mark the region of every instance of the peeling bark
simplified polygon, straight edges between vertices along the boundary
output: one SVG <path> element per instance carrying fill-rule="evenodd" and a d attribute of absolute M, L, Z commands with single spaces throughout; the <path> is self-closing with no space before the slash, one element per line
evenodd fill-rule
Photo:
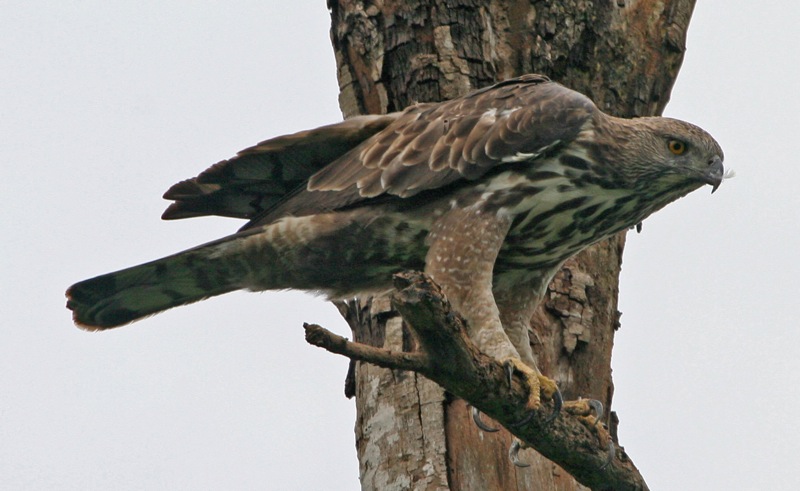
<path fill-rule="evenodd" d="M 433 382 L 413 372 L 402 370 L 389 370 L 370 364 L 359 363 L 356 392 L 364 403 L 360 404 L 356 423 L 356 439 L 359 458 L 361 482 L 370 482 L 373 489 L 447 489 L 446 467 L 444 457 L 443 412 L 439 409 L 444 399 L 444 390 Z M 385 331 L 389 337 L 382 343 L 383 348 L 399 352 L 403 351 L 403 331 L 400 316 L 386 318 Z M 390 310 L 388 299 L 384 297 L 372 303 L 372 315 L 380 317 L 380 313 Z"/>
<path fill-rule="evenodd" d="M 332 18 L 331 38 L 336 55 L 340 92 L 340 105 L 345 116 L 400 110 L 411 103 L 449 99 L 500 80 L 528 73 L 541 73 L 592 98 L 599 107 L 611 114 L 627 117 L 661 114 L 665 106 L 684 54 L 686 33 L 695 0 L 568 0 L 557 2 L 546 0 L 329 0 Z M 505 453 L 492 450 L 496 438 L 508 440 L 508 435 L 486 437 L 482 432 L 464 430 L 458 422 L 469 419 L 462 403 L 441 393 L 438 397 L 418 388 L 419 377 L 357 363 L 356 373 L 357 435 L 363 489 L 476 489 L 477 475 L 487 476 L 486 465 L 497 478 L 486 484 L 486 489 L 583 489 L 580 485 L 542 476 L 567 474 L 542 458 L 527 470 L 507 469 Z M 610 364 L 614 335 L 618 327 L 617 290 L 624 233 L 591 248 L 569 261 L 551 284 L 548 295 L 534 318 L 533 346 L 541 370 L 558 381 L 565 398 L 591 397 L 611 407 L 613 392 Z M 360 342 L 393 349 L 411 351 L 414 344 L 385 299 L 339 306 Z M 408 414 L 420 414 L 422 407 L 441 416 L 413 419 Z M 385 431 L 380 439 L 372 434 L 376 427 Z M 482 455 L 488 464 L 467 456 Z M 368 447 L 363 440 L 384 443 Z"/>

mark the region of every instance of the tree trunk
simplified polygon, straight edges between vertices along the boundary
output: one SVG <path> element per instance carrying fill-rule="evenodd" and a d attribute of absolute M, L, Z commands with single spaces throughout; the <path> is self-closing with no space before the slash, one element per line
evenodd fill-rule
<path fill-rule="evenodd" d="M 345 116 L 394 112 L 416 102 L 446 100 L 505 79 L 527 73 L 541 73 L 590 97 L 606 113 L 628 117 L 660 114 L 667 102 L 685 50 L 685 35 L 695 0 L 566 0 L 560 3 L 542 0 L 387 0 L 372 2 L 353 0 L 329 0 L 332 16 L 331 35 L 337 61 L 341 107 Z M 362 490 L 425 489 L 507 489 L 566 490 L 585 489 L 560 468 L 529 449 L 519 455 L 532 466 L 521 470 L 510 464 L 507 452 L 512 439 L 507 432 L 483 433 L 472 423 L 466 404 L 417 373 L 386 369 L 358 362 L 348 388 L 356 397 L 357 414 L 356 433 Z M 617 294 L 624 233 L 590 248 L 568 262 L 549 287 L 549 294 L 534 317 L 533 345 L 541 371 L 557 381 L 566 400 L 579 397 L 599 399 L 610 409 L 613 392 L 610 364 L 614 335 L 618 327 Z M 411 350 L 412 339 L 385 297 L 339 305 L 353 329 L 355 341 L 395 350 Z M 614 436 L 617 417 L 612 414 L 610 424 Z"/>

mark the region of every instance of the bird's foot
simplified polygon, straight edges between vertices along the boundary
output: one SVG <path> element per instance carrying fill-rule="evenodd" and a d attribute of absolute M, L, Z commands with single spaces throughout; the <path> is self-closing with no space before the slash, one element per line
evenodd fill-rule
<path fill-rule="evenodd" d="M 519 359 L 509 358 L 502 363 L 505 369 L 509 386 L 513 383 L 514 371 L 521 372 L 529 390 L 529 396 L 525 406 L 529 413 L 519 421 L 508 426 L 517 427 L 527 424 L 541 405 L 541 396 L 552 399 L 554 404 L 553 412 L 544 422 L 549 423 L 557 417 L 563 405 L 563 399 L 555 381 L 540 374 Z M 494 432 L 499 430 L 488 425 L 482 421 L 480 412 L 476 407 L 472 407 L 472 416 L 474 423 L 482 430 L 488 432 Z"/>
<path fill-rule="evenodd" d="M 560 410 L 560 405 L 561 398 L 555 381 L 542 375 L 519 359 L 515 358 L 508 358 L 503 363 L 506 372 L 509 385 L 512 384 L 514 372 L 517 372 L 521 374 L 529 390 L 528 399 L 524 407 L 530 411 L 538 410 L 541 405 L 541 399 L 542 395 L 548 399 L 554 399 L 556 406 L 556 411 Z"/>
<path fill-rule="evenodd" d="M 601 402 L 593 399 L 580 399 L 575 401 L 567 401 L 564 405 L 565 412 L 575 415 L 580 421 L 596 434 L 599 444 L 602 448 L 607 449 L 607 459 L 600 469 L 602 470 L 612 462 L 616 456 L 616 450 L 612 439 L 602 422 L 604 410 Z"/>
<path fill-rule="evenodd" d="M 576 401 L 569 401 L 563 404 L 565 411 L 576 416 L 578 419 L 597 435 L 600 446 L 608 450 L 606 461 L 599 469 L 603 471 L 614 459 L 616 455 L 615 447 L 610 435 L 605 428 L 600 422 L 602 419 L 604 410 L 601 402 L 593 399 L 581 399 Z M 524 462 L 519 459 L 519 450 L 529 447 L 524 442 L 515 437 L 509 449 L 509 458 L 514 465 L 523 468 L 531 465 Z M 556 394 L 560 397 L 560 393 Z"/>

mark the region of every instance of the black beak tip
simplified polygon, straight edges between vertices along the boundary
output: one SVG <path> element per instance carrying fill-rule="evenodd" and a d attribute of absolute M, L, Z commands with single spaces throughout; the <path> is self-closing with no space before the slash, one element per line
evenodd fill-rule
<path fill-rule="evenodd" d="M 719 156 L 714 156 L 714 158 L 710 161 L 708 170 L 706 176 L 706 182 L 712 186 L 712 194 L 718 189 L 722 182 L 724 174 L 724 168 L 722 160 Z"/>

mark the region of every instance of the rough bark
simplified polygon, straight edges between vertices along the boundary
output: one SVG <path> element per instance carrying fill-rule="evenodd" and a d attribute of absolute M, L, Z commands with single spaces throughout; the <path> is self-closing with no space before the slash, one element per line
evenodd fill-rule
<path fill-rule="evenodd" d="M 541 73 L 592 98 L 605 112 L 620 116 L 659 115 L 667 102 L 685 50 L 685 35 L 695 0 L 566 0 L 560 3 L 543 0 L 375 0 L 329 0 L 332 17 L 331 36 L 337 60 L 341 107 L 345 115 L 392 112 L 415 102 L 444 100 L 523 73 Z M 359 362 L 351 388 L 357 396 L 357 439 L 362 489 L 583 489 L 563 471 L 530 450 L 520 454 L 534 466 L 519 470 L 508 465 L 505 447 L 510 438 L 507 433 L 486 434 L 471 427 L 463 403 L 417 373 L 386 369 Z M 534 317 L 534 348 L 542 371 L 555 379 L 566 398 L 591 397 L 611 407 L 613 391 L 610 363 L 614 335 L 618 326 L 617 285 L 625 234 L 621 234 L 569 260 L 550 286 L 549 294 Z M 394 350 L 411 351 L 414 343 L 386 298 L 340 306 L 359 342 Z"/>

